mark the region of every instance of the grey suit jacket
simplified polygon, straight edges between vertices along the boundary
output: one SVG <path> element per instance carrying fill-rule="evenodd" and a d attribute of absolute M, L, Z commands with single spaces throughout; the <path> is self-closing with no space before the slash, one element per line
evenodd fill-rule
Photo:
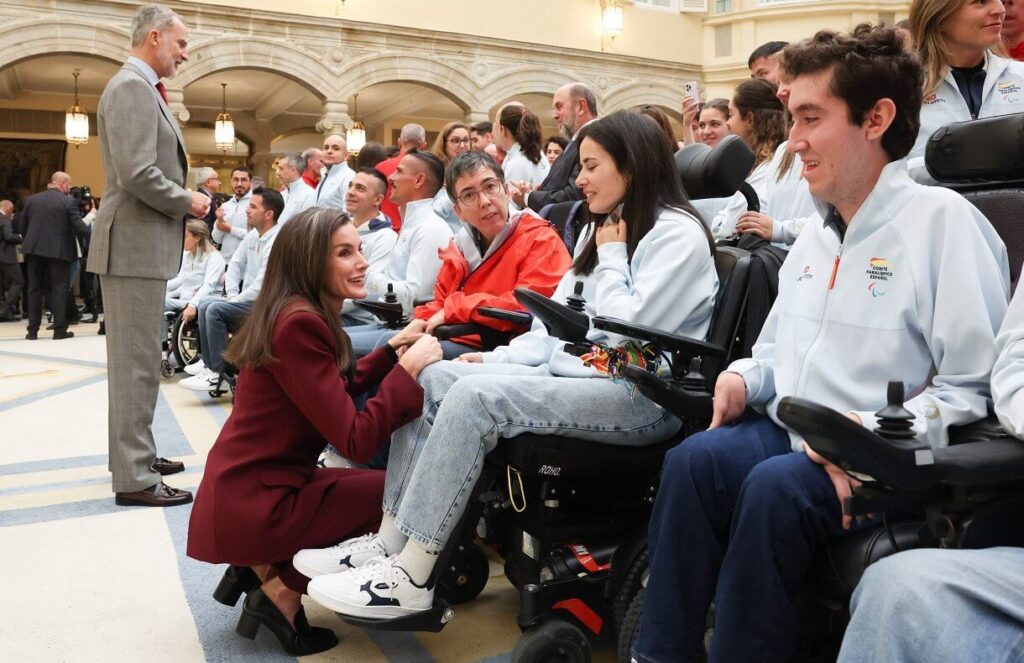
<path fill-rule="evenodd" d="M 98 106 L 98 134 L 106 182 L 102 204 L 93 225 L 88 269 L 98 274 L 163 279 L 173 278 L 179 270 L 183 252 L 184 217 L 190 209 L 191 197 L 184 185 L 188 169 L 184 142 L 179 126 L 157 91 L 137 68 L 126 63 L 106 86 Z"/>

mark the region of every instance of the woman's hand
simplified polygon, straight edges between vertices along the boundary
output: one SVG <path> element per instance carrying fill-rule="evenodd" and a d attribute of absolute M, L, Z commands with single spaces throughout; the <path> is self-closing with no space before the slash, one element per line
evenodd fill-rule
<path fill-rule="evenodd" d="M 185 307 L 182 315 L 184 325 L 189 323 L 196 318 L 197 312 L 196 308 L 190 304 Z"/>
<path fill-rule="evenodd" d="M 468 353 L 461 355 L 455 359 L 455 361 L 467 363 L 483 363 L 482 354 L 474 352 L 476 353 Z"/>
<path fill-rule="evenodd" d="M 763 214 L 756 212 L 748 211 L 739 217 L 736 226 L 736 232 L 746 234 L 754 234 L 766 240 L 770 241 L 772 237 L 773 219 Z"/>
<path fill-rule="evenodd" d="M 694 134 L 692 126 L 694 121 L 697 117 L 699 109 L 699 104 L 688 94 L 683 97 L 682 104 L 682 141 L 686 146 L 698 142 L 698 138 Z"/>
<path fill-rule="evenodd" d="M 611 223 L 607 221 L 596 230 L 596 244 L 599 247 L 607 243 L 619 242 L 626 243 L 627 228 L 625 220 L 619 219 L 617 223 Z"/>
<path fill-rule="evenodd" d="M 397 334 L 386 342 L 396 351 L 415 342 L 424 335 L 427 325 L 426 321 L 416 319 L 412 321 L 403 329 Z"/>
<path fill-rule="evenodd" d="M 422 369 L 442 359 L 443 353 L 439 341 L 431 335 L 421 335 L 417 341 L 407 348 L 400 358 L 399 363 L 410 375 L 413 379 L 417 378 Z"/>

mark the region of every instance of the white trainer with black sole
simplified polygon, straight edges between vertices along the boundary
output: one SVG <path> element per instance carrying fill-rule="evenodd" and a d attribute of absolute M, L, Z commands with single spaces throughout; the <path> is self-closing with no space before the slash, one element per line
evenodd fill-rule
<path fill-rule="evenodd" d="M 210 372 L 210 369 L 205 364 L 203 360 L 199 358 L 199 360 L 184 367 L 184 372 L 191 376 L 195 376 Z"/>
<path fill-rule="evenodd" d="M 217 390 L 221 383 L 220 375 L 209 370 L 207 373 L 198 375 L 184 379 L 178 383 L 181 387 L 192 390 L 205 392 Z"/>
<path fill-rule="evenodd" d="M 392 619 L 406 616 L 430 609 L 433 604 L 433 590 L 415 584 L 403 568 L 397 564 L 397 556 L 373 558 L 357 569 L 313 578 L 308 585 L 308 594 L 314 601 L 333 611 L 344 615 L 369 619 Z"/>
<path fill-rule="evenodd" d="M 383 542 L 377 533 L 373 533 L 347 540 L 328 548 L 318 549 L 304 549 L 295 554 L 292 561 L 294 568 L 309 578 L 339 573 L 357 568 L 373 558 L 388 556 Z"/>

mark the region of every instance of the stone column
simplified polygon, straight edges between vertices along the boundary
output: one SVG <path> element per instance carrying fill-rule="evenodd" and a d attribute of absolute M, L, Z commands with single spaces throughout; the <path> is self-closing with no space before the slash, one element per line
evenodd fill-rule
<path fill-rule="evenodd" d="M 348 127 L 351 126 L 352 120 L 348 113 L 348 106 L 347 101 L 331 100 L 326 100 L 323 104 L 323 114 L 317 122 L 315 127 L 318 132 L 325 136 L 333 134 L 339 134 L 344 136 Z"/>
<path fill-rule="evenodd" d="M 479 122 L 486 121 L 491 121 L 488 112 L 485 110 L 471 110 L 465 113 L 464 122 L 470 126 Z"/>
<path fill-rule="evenodd" d="M 263 179 L 265 183 L 270 183 L 271 167 L 275 157 L 267 151 L 256 151 L 255 148 L 253 153 L 250 157 L 250 161 L 254 176 Z"/>

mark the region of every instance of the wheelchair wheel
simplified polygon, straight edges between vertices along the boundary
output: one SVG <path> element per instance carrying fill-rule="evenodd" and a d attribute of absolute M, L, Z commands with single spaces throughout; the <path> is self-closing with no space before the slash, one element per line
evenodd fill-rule
<path fill-rule="evenodd" d="M 489 576 L 489 562 L 485 551 L 477 542 L 459 544 L 452 556 L 447 568 L 443 570 L 437 580 L 437 594 L 451 605 L 467 603 L 477 597 L 486 586 Z"/>
<path fill-rule="evenodd" d="M 187 325 L 184 324 L 183 318 L 180 314 L 175 320 L 172 332 L 171 343 L 171 348 L 177 363 L 182 367 L 189 365 L 198 360 L 200 353 L 197 325 L 193 322 Z"/>
<path fill-rule="evenodd" d="M 173 367 L 168 359 L 162 359 L 161 362 L 160 372 L 163 378 L 172 378 L 175 372 L 174 367 Z"/>
<path fill-rule="evenodd" d="M 645 589 L 641 586 L 634 596 L 625 614 L 619 628 L 618 639 L 618 662 L 623 663 L 631 663 L 631 649 L 638 634 L 644 601 Z"/>
<path fill-rule="evenodd" d="M 589 663 L 591 659 L 591 647 L 586 635 L 576 626 L 566 621 L 554 619 L 543 623 L 523 633 L 512 652 L 510 659 L 511 663 Z"/>
<path fill-rule="evenodd" d="M 627 569 L 613 603 L 613 609 L 614 625 L 617 630 L 621 628 L 627 612 L 635 596 L 641 589 L 645 581 L 644 577 L 648 570 L 649 562 L 648 552 L 646 548 L 638 554 Z"/>

